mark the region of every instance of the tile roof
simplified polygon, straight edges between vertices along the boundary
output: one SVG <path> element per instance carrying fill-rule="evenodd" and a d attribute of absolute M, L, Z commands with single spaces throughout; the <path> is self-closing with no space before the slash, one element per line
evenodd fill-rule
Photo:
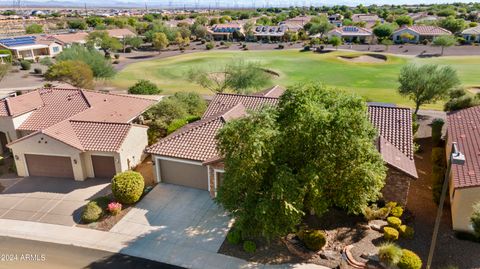
<path fill-rule="evenodd" d="M 329 34 L 333 34 L 335 33 L 339 34 L 343 36 L 370 36 L 372 35 L 372 31 L 368 29 L 356 26 L 341 26 L 330 31 Z"/>
<path fill-rule="evenodd" d="M 85 43 L 88 35 L 88 33 L 84 32 L 76 32 L 78 33 L 61 34 L 53 35 L 52 37 L 57 40 L 61 42 L 66 44 L 73 43 Z"/>
<path fill-rule="evenodd" d="M 201 120 L 187 125 L 176 132 L 161 140 L 147 149 L 148 153 L 205 162 L 217 156 L 215 135 L 225 122 L 220 119 L 229 119 L 228 115 L 232 114 L 231 110 L 236 112 L 234 118 L 245 114 L 238 110 L 239 103 L 246 110 L 257 110 L 266 105 L 276 105 L 278 102 L 278 98 L 253 95 L 217 94 L 210 104 Z M 393 167 L 399 169 L 414 178 L 418 177 L 415 166 L 413 156 L 413 141 L 411 116 L 411 110 L 407 108 L 401 108 L 377 104 L 368 106 L 369 118 L 378 131 L 379 137 L 378 149 L 382 155 L 384 161 Z M 259 93 L 268 94 L 273 88 Z"/>
<path fill-rule="evenodd" d="M 408 29 L 420 35 L 449 35 L 453 34 L 449 31 L 440 27 L 435 26 L 423 25 L 414 25 L 412 26 L 405 26 L 398 29 L 393 33 L 395 33 Z"/>
<path fill-rule="evenodd" d="M 452 165 L 452 180 L 455 188 L 476 187 L 480 186 L 480 106 L 476 106 L 470 108 L 448 113 L 447 116 L 447 128 L 448 140 L 447 149 L 451 149 L 452 142 L 457 142 L 458 148 L 465 156 L 465 163 L 462 165 Z"/>
<path fill-rule="evenodd" d="M 202 118 L 206 118 L 226 110 L 240 103 L 244 105 L 247 110 L 256 110 L 261 108 L 266 105 L 276 105 L 278 102 L 278 98 L 273 97 L 259 96 L 251 96 L 247 95 L 231 94 L 222 93 L 220 94 L 216 94 L 213 99 L 210 103 Z"/>
<path fill-rule="evenodd" d="M 214 158 L 218 156 L 215 137 L 217 133 L 224 125 L 228 121 L 245 115 L 246 113 L 245 107 L 240 102 L 238 104 L 232 107 L 214 115 L 206 117 L 198 121 L 187 125 L 173 133 L 146 149 L 147 153 L 173 157 L 191 160 L 204 161 Z"/>
<path fill-rule="evenodd" d="M 135 97 L 88 91 L 77 89 L 42 89 L 32 92 L 31 99 L 35 98 L 34 92 L 38 93 L 43 102 L 43 106 L 35 109 L 29 117 L 20 125 L 19 130 L 25 130 L 36 131 L 30 135 L 14 141 L 10 145 L 39 133 L 42 133 L 80 150 L 111 151 L 118 150 L 132 125 L 131 121 L 146 110 L 150 106 L 156 101 Z"/>
<path fill-rule="evenodd" d="M 0 101 L 0 116 L 13 116 L 13 117 L 35 110 L 43 105 L 43 101 L 40 96 L 38 92 L 34 91 L 36 92 L 31 92 L 11 98 L 7 97 Z"/>
<path fill-rule="evenodd" d="M 118 38 L 122 38 L 128 36 L 136 36 L 136 34 L 130 30 L 126 28 L 121 28 L 117 29 L 111 29 L 105 30 L 108 32 L 109 36 Z"/>
<path fill-rule="evenodd" d="M 390 106 L 374 105 L 369 105 L 368 108 L 369 119 L 378 131 L 378 134 L 382 136 L 409 158 L 413 160 L 413 145 L 412 116 L 410 108 L 403 108 Z"/>
<path fill-rule="evenodd" d="M 258 92 L 252 95 L 255 95 L 267 97 L 272 97 L 277 98 L 281 96 L 284 92 L 286 90 L 282 87 L 278 85 L 276 85 L 272 87 L 262 91 Z"/>
<path fill-rule="evenodd" d="M 480 33 L 480 26 L 476 26 L 476 27 L 469 28 L 464 30 L 463 32 L 462 30 L 462 34 L 479 35 Z"/>

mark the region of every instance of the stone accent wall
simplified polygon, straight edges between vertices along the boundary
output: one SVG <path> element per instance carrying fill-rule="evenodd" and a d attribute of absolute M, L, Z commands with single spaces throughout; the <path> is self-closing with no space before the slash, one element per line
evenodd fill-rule
<path fill-rule="evenodd" d="M 386 183 L 382 191 L 383 197 L 386 202 L 390 201 L 394 201 L 399 203 L 405 206 L 407 204 L 408 192 L 409 192 L 410 180 L 415 180 L 408 176 L 404 173 L 394 168 L 389 167 L 387 172 Z"/>
<path fill-rule="evenodd" d="M 224 163 L 222 162 L 218 162 L 216 163 L 212 163 L 208 165 L 209 174 L 210 176 L 209 181 L 209 185 L 210 195 L 213 199 L 215 196 L 215 180 L 214 169 L 224 169 Z"/>

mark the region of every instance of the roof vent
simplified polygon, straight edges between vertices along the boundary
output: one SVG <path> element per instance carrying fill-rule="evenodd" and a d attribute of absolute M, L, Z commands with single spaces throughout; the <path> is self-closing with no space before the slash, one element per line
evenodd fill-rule
<path fill-rule="evenodd" d="M 108 100 L 105 98 L 104 101 L 105 102 Z"/>

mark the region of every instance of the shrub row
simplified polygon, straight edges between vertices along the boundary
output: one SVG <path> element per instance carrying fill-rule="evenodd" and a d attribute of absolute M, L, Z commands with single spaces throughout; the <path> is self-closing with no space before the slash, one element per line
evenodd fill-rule
<path fill-rule="evenodd" d="M 242 242 L 242 238 L 241 231 L 235 228 L 233 228 L 228 232 L 227 237 L 227 241 L 231 244 L 236 245 Z M 249 240 L 245 240 L 243 243 L 243 250 L 248 253 L 254 253 L 256 250 L 256 246 L 255 242 Z"/>

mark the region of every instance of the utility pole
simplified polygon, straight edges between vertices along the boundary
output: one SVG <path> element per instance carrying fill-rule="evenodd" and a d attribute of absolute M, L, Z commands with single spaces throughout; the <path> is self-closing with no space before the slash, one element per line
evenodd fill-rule
<path fill-rule="evenodd" d="M 453 142 L 449 159 L 447 166 L 447 170 L 445 174 L 441 195 L 437 211 L 433 234 L 428 257 L 426 268 L 430 269 L 433 258 L 434 252 L 436 246 L 436 242 L 438 235 L 439 228 L 443 211 L 443 208 L 447 193 L 451 171 L 452 164 L 459 165 L 463 165 L 465 162 L 465 156 L 458 150 L 456 142 Z"/>
<path fill-rule="evenodd" d="M 85 17 L 89 16 L 88 15 L 88 12 L 86 2 L 84 3 Z"/>

